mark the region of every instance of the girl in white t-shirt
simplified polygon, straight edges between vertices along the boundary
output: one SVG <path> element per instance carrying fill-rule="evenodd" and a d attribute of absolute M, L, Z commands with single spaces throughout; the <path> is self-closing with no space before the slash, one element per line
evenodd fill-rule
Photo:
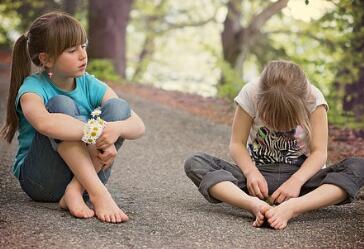
<path fill-rule="evenodd" d="M 289 61 L 272 61 L 266 66 L 259 79 L 255 82 L 246 84 L 235 99 L 237 106 L 233 123 L 229 148 L 231 156 L 236 165 L 227 162 L 215 157 L 201 153 L 195 155 L 186 160 L 185 165 L 186 174 L 195 184 L 206 199 L 211 202 L 224 202 L 247 210 L 255 216 L 254 226 L 261 227 L 266 220 L 273 229 L 282 229 L 286 227 L 289 220 L 305 212 L 335 204 L 340 204 L 352 201 L 364 183 L 364 158 L 349 158 L 333 166 L 325 168 L 327 156 L 328 126 L 327 115 L 328 106 L 321 92 L 315 87 L 309 83 L 300 67 Z"/>

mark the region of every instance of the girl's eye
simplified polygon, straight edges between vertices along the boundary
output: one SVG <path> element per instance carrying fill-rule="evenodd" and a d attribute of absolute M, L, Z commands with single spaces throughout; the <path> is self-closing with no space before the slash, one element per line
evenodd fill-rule
<path fill-rule="evenodd" d="M 71 53 L 75 52 L 75 49 L 71 49 L 67 52 Z"/>

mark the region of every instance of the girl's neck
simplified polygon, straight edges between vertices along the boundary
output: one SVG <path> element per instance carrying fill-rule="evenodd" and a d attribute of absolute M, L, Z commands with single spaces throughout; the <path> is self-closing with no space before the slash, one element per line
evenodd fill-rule
<path fill-rule="evenodd" d="M 71 77 L 72 78 L 67 77 L 63 77 L 53 74 L 50 78 L 48 74 L 47 76 L 52 83 L 59 88 L 65 91 L 71 91 L 75 89 L 75 78 Z"/>

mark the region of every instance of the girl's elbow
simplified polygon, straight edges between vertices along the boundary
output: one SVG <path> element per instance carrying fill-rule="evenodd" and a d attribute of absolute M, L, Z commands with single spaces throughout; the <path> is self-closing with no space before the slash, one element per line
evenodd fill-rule
<path fill-rule="evenodd" d="M 326 163 L 328 156 L 328 155 L 327 151 L 323 151 L 321 154 L 322 160 L 325 164 Z"/>
<path fill-rule="evenodd" d="M 48 134 L 48 133 L 50 129 L 50 125 L 46 122 L 40 122 L 34 125 L 34 129 L 38 131 L 39 133 L 44 134 L 42 135 Z"/>
<path fill-rule="evenodd" d="M 139 134 L 138 132 L 139 136 L 137 137 L 142 137 L 145 133 L 146 128 L 145 127 L 144 123 L 142 121 L 139 128 Z"/>
<path fill-rule="evenodd" d="M 235 154 L 235 145 L 232 143 L 230 143 L 229 146 L 229 156 L 233 158 Z"/>
<path fill-rule="evenodd" d="M 137 139 L 141 137 L 145 134 L 145 131 L 146 129 L 144 124 L 141 120 L 139 123 L 138 121 L 137 127 L 134 133 L 133 139 Z"/>
<path fill-rule="evenodd" d="M 317 150 L 314 152 L 311 153 L 316 155 L 316 161 L 317 159 L 319 160 L 324 164 L 326 163 L 328 155 L 327 150 Z"/>

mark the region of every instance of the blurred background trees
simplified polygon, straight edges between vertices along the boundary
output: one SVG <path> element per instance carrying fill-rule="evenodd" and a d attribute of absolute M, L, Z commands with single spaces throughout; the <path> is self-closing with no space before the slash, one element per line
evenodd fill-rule
<path fill-rule="evenodd" d="M 166 89 L 178 90 L 195 93 L 205 96 L 218 96 L 233 98 L 241 88 L 244 83 L 257 77 L 266 63 L 273 59 L 286 59 L 295 61 L 303 67 L 311 82 L 320 88 L 330 103 L 329 120 L 338 125 L 349 125 L 353 127 L 364 127 L 364 0 L 273 0 L 269 1 L 259 0 L 187 0 L 183 1 L 161 0 L 25 0 L 0 0 L 0 49 L 9 51 L 15 39 L 26 30 L 32 21 L 41 14 L 53 10 L 61 10 L 73 15 L 83 23 L 88 31 L 90 61 L 88 70 L 104 80 L 117 80 L 150 84 Z"/>

